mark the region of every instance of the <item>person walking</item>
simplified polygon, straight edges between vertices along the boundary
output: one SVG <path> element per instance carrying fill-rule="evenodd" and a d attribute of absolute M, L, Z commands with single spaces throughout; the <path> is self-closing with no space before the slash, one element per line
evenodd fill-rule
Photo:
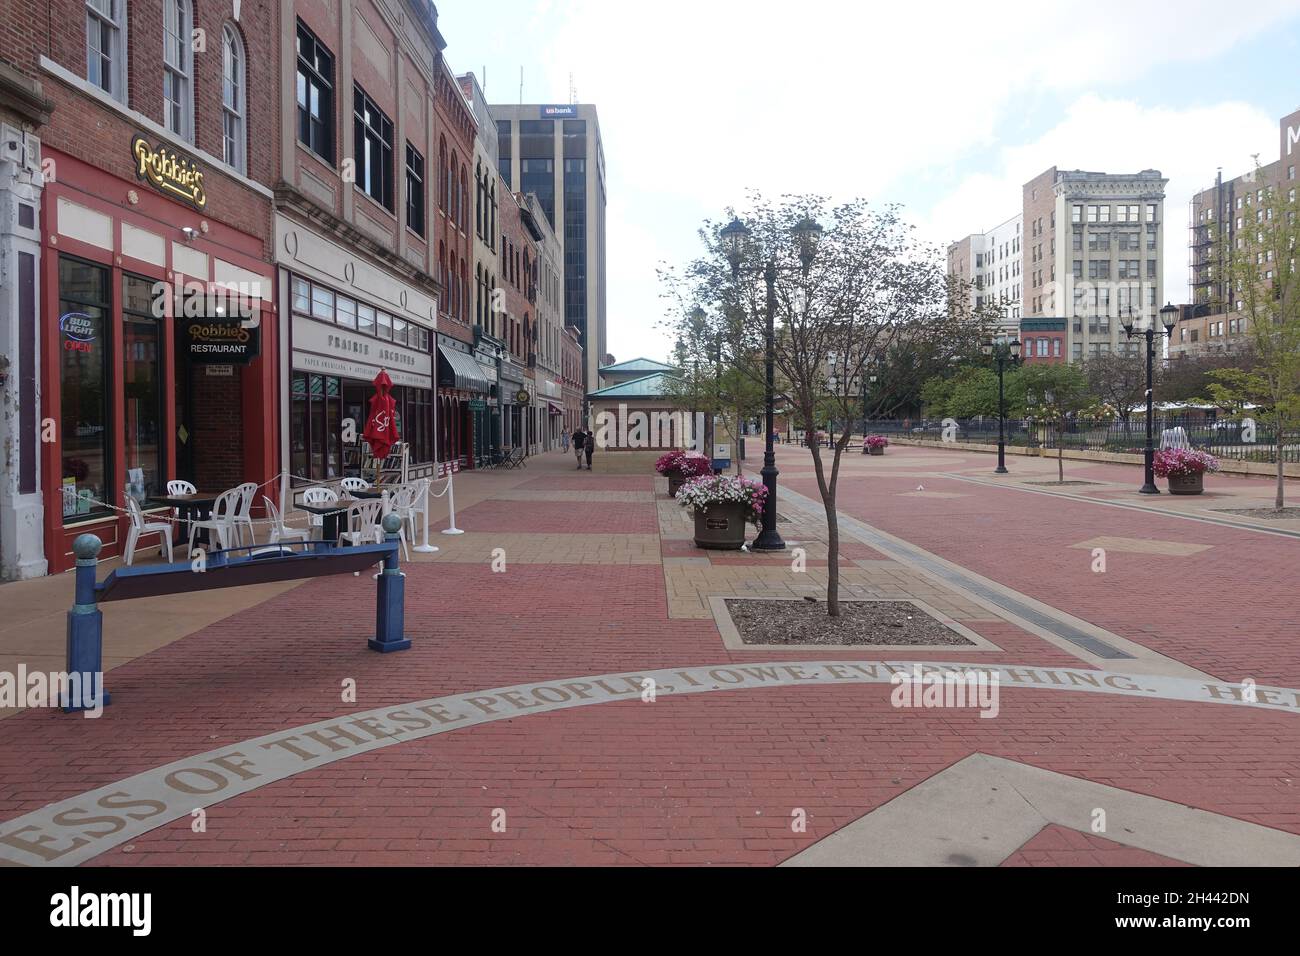
<path fill-rule="evenodd" d="M 584 448 L 587 470 L 591 471 L 592 465 L 592 457 L 595 450 L 596 441 L 594 433 L 589 430 L 586 433 Z"/>
<path fill-rule="evenodd" d="M 583 466 L 584 445 L 588 436 L 587 436 L 580 426 L 573 434 L 572 439 L 573 447 L 577 464 L 577 470 L 581 470 Z"/>
<path fill-rule="evenodd" d="M 561 439 L 562 447 L 564 452 L 567 453 L 570 446 L 570 435 L 566 425 L 562 430 Z"/>

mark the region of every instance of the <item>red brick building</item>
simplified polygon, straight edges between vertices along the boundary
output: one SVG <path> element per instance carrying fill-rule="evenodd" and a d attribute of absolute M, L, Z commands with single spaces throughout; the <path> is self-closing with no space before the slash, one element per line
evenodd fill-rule
<path fill-rule="evenodd" d="M 502 356 L 499 368 L 501 404 L 502 448 L 528 447 L 528 412 L 535 389 L 530 361 L 534 346 L 537 246 L 540 236 L 531 214 L 515 194 L 507 194 L 500 204 L 501 248 L 499 258 L 501 269 L 498 279 L 504 311 L 491 317 L 495 336 L 506 344 L 507 352 Z"/>
<path fill-rule="evenodd" d="M 1027 364 L 1058 364 L 1066 362 L 1066 320 L 1057 318 L 1021 318 L 1020 323 L 1020 336 L 1022 344 L 1021 357 Z"/>
<path fill-rule="evenodd" d="M 39 471 L 45 560 L 54 572 L 71 566 L 71 540 L 88 531 L 105 541 L 104 556 L 119 555 L 127 524 L 122 511 L 128 495 L 145 505 L 175 477 L 221 491 L 242 481 L 269 482 L 277 473 L 275 399 L 279 385 L 278 322 L 271 289 L 271 188 L 279 166 L 278 105 L 274 97 L 248 95 L 251 89 L 274 89 L 279 7 L 245 4 L 236 19 L 232 3 L 57 1 L 39 4 L 22 0 L 8 5 L 0 29 L 0 48 L 14 69 L 37 84 L 48 103 L 48 122 L 26 124 L 27 149 L 39 151 L 44 175 L 35 230 L 41 241 L 32 313 L 39 322 L 40 423 L 54 438 L 41 444 Z M 218 318 L 228 330 L 235 312 L 241 312 L 242 355 L 223 365 L 196 361 Z M 178 312 L 175 291 L 197 292 L 193 311 Z"/>

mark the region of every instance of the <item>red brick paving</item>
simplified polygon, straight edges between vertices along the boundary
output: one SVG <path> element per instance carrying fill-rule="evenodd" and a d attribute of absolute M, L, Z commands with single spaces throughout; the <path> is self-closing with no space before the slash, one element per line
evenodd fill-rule
<path fill-rule="evenodd" d="M 1147 850 L 1123 845 L 1096 834 L 1083 832 L 1054 824 L 1049 824 L 1000 865 L 1006 867 L 1102 867 L 1106 866 L 1151 867 L 1185 867 L 1189 864 Z"/>
<path fill-rule="evenodd" d="M 659 530 L 657 512 L 653 502 L 594 502 L 508 501 L 489 499 L 457 513 L 457 525 L 466 531 L 489 532 L 607 534 L 657 534 Z"/>
<path fill-rule="evenodd" d="M 1300 739 L 1292 715 L 1197 704 L 1005 687 L 998 719 L 980 719 L 974 711 L 897 710 L 890 706 L 888 684 L 746 690 L 601 704 L 496 722 L 393 746 L 279 781 L 209 809 L 206 835 L 179 820 L 93 859 L 107 865 L 390 863 L 765 864 L 777 863 L 973 752 L 982 752 L 1300 834 Z M 98 722 L 35 711 L 0 722 L 0 819 L 7 819 L 180 757 L 355 710 L 531 680 L 730 661 L 826 659 L 825 652 L 727 652 L 710 621 L 669 620 L 658 566 L 513 566 L 494 576 L 487 565 L 435 563 L 407 567 L 407 630 L 417 644 L 403 655 L 379 656 L 366 650 L 363 638 L 373 621 L 374 582 L 348 576 L 313 581 L 111 672 L 114 703 Z M 1261 681 L 1270 655 L 1286 675 L 1295 658 L 1268 627 L 1216 630 L 1204 599 L 1189 613 L 1158 599 L 1164 589 L 1195 577 L 1190 560 L 1113 555 L 1105 588 L 1077 573 L 1091 556 L 1063 545 L 1102 533 L 1178 539 L 1177 531 L 1223 545 L 1208 554 L 1234 559 L 1269 538 L 1142 514 L 1121 526 L 1106 508 L 993 489 L 952 501 L 887 497 L 897 479 L 845 480 L 842 505 L 866 520 L 999 580 L 1037 582 L 1029 593 L 1172 653 L 1215 664 L 1222 659 L 1255 663 Z M 654 506 L 579 507 L 580 521 L 566 503 L 488 501 L 464 513 L 511 531 L 642 531 Z M 1081 665 L 1074 657 L 1001 621 L 971 625 L 1004 648 L 1003 653 L 915 652 L 907 658 Z M 1141 861 L 1100 846 L 1053 848 L 1063 835 L 1044 831 L 1016 854 L 1018 863 L 1061 852 L 1111 865 Z M 345 676 L 357 681 L 357 703 L 342 703 L 338 689 Z M 489 815 L 498 807 L 507 813 L 507 833 L 492 834 Z M 789 830 L 794 808 L 808 811 L 808 833 Z"/>
<path fill-rule="evenodd" d="M 991 579 L 1225 680 L 1300 686 L 1300 648 L 1290 598 L 1300 578 L 1300 541 L 1179 518 L 940 478 L 914 479 L 848 470 L 841 479 L 836 504 L 844 512 Z M 1070 547 L 1101 535 L 1214 545 L 1209 551 L 1185 557 L 1109 552 L 1105 574 L 1093 574 L 1091 550 Z M 961 494 L 965 498 L 939 499 L 899 496 L 922 482 L 927 490 Z M 789 486 L 818 501 L 815 482 L 795 478 Z M 951 453 L 909 448 L 909 456 L 950 457 Z M 1136 470 L 1111 465 L 1132 480 Z"/>

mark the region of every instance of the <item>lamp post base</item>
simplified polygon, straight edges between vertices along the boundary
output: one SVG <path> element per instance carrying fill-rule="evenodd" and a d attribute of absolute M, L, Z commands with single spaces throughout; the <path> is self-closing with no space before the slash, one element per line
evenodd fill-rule
<path fill-rule="evenodd" d="M 995 470 L 994 474 L 1008 474 L 1009 472 L 1007 468 L 1003 465 L 999 465 Z"/>
<path fill-rule="evenodd" d="M 750 546 L 750 551 L 784 551 L 786 546 L 780 535 L 776 530 L 762 530 Z"/>
<path fill-rule="evenodd" d="M 1160 490 L 1152 483 L 1146 483 L 1139 491 L 1140 494 L 1151 495 L 1157 495 L 1161 494 Z"/>

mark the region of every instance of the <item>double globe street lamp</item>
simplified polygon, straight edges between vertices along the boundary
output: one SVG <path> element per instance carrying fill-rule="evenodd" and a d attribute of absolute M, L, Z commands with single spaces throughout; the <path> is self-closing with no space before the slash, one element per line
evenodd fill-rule
<path fill-rule="evenodd" d="M 776 528 L 777 467 L 775 461 L 774 438 L 774 389 L 776 281 L 779 270 L 773 253 L 761 270 L 743 265 L 753 233 L 738 217 L 719 232 L 722 246 L 731 268 L 733 281 L 755 277 L 761 273 L 766 284 L 765 373 L 765 413 L 766 417 L 764 462 L 761 474 L 766 491 L 761 531 L 751 547 L 755 551 L 784 551 L 785 545 Z M 790 230 L 799 244 L 802 275 L 806 280 L 812 265 L 823 229 L 814 220 L 806 216 Z"/>
<path fill-rule="evenodd" d="M 1005 463 L 1006 438 L 1005 434 L 1006 408 L 1004 384 L 1004 374 L 1008 365 L 1015 366 L 1020 360 L 1022 345 L 1019 339 L 1014 337 L 1001 336 L 996 339 L 987 339 L 982 346 L 982 352 L 987 356 L 992 356 L 996 362 L 999 386 L 999 419 L 998 464 L 994 474 L 1008 474 Z"/>
<path fill-rule="evenodd" d="M 1153 402 L 1153 370 L 1155 355 L 1155 342 L 1156 328 L 1151 316 L 1144 315 L 1135 318 L 1130 305 L 1123 327 L 1127 338 L 1145 337 L 1146 343 L 1146 440 L 1144 452 L 1144 486 L 1139 490 L 1141 494 L 1157 495 L 1161 493 L 1155 484 L 1154 465 Z M 1172 337 L 1180 312 L 1178 307 L 1168 303 L 1160 311 L 1163 337 Z"/>

